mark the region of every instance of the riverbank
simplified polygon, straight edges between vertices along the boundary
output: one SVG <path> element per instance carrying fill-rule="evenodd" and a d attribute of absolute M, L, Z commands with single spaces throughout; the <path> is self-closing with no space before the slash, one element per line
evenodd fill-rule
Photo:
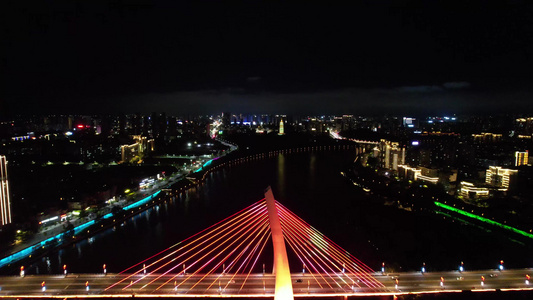
<path fill-rule="evenodd" d="M 76 227 L 69 235 L 64 232 L 48 238 L 29 247 L 19 252 L 2 259 L 3 270 L 10 274 L 19 269 L 19 265 L 15 262 L 26 259 L 26 265 L 47 255 L 50 251 L 54 251 L 75 244 L 96 234 L 119 224 L 124 220 L 143 212 L 148 209 L 163 202 L 164 196 L 160 197 L 156 194 L 144 198 L 132 205 L 125 206 L 118 214 L 109 212 L 97 220 L 92 220 Z M 205 182 L 207 176 L 213 172 L 223 168 L 230 168 L 256 160 L 276 157 L 281 154 L 298 153 L 313 151 L 320 151 L 348 149 L 348 146 L 314 146 L 277 150 L 258 154 L 246 155 L 246 151 L 235 152 L 236 146 L 232 145 L 233 151 L 222 157 L 217 158 L 207 162 L 195 172 L 186 176 L 181 180 L 175 183 L 166 185 L 163 189 L 165 194 L 171 197 L 175 197 L 179 194 L 201 185 Z"/>

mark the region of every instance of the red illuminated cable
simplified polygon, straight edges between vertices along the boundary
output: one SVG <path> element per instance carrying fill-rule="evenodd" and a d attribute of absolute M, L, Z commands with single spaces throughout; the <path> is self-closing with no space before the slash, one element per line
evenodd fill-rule
<path fill-rule="evenodd" d="M 308 271 L 320 287 L 321 288 L 323 288 L 321 284 L 316 277 L 312 271 L 311 272 L 311 268 L 313 269 L 314 269 L 316 273 L 318 274 L 319 272 L 316 272 L 317 270 L 316 269 L 313 264 L 309 263 L 309 261 L 303 255 L 303 253 L 299 253 L 301 249 L 297 249 L 295 245 L 293 243 L 292 239 L 288 237 L 286 237 L 287 243 L 293 251 L 298 257 L 300 261 L 302 264 L 306 264 L 306 262 L 304 260 L 308 261 L 307 265 L 312 267 L 307 269 L 309 270 Z"/>
<path fill-rule="evenodd" d="M 177 264 L 172 268 L 158 277 L 153 280 L 149 283 L 144 286 L 146 286 L 152 283 L 156 280 L 160 278 L 161 276 L 165 275 L 177 267 L 191 259 L 195 256 L 200 254 L 203 250 L 207 249 L 213 244 L 223 238 L 230 233 L 228 232 L 207 246 L 200 250 L 200 251 L 189 257 L 185 260 Z M 197 261 L 182 271 L 185 271 L 190 268 L 198 262 L 198 259 Z M 225 243 L 222 243 L 209 252 L 210 253 Z M 234 233 L 232 237 L 236 234 L 242 231 L 242 227 L 237 233 Z M 181 272 L 172 278 L 172 279 L 179 275 Z M 188 252 L 191 250 L 187 251 Z M 165 264 L 166 265 L 169 263 Z"/>
<path fill-rule="evenodd" d="M 340 286 L 340 284 L 330 274 L 336 274 L 339 279 L 343 282 L 349 286 L 347 282 L 344 280 L 344 276 L 339 276 L 336 271 L 341 271 L 341 267 L 334 262 L 330 260 L 327 254 L 319 247 L 310 248 L 307 244 L 311 242 L 309 240 L 305 241 L 303 237 L 302 239 L 300 230 L 294 229 L 287 225 L 287 229 L 292 231 L 290 233 L 297 235 L 297 239 L 307 248 L 314 253 L 321 262 L 322 263 L 317 262 L 322 268 L 325 273 L 329 275 L 336 284 Z M 292 226 L 297 226 L 299 225 L 293 222 L 299 223 L 298 220 L 290 220 L 290 218 L 287 220 L 284 219 L 285 222 L 289 222 Z M 327 272 L 323 267 L 327 267 L 331 272 Z M 320 258 L 321 255 L 324 259 Z M 304 224 L 300 224 L 299 226 L 301 226 Z M 320 256 L 316 255 L 320 253 Z M 328 261 L 324 261 L 325 258 Z M 282 214 L 283 216 L 283 211 Z"/>
<path fill-rule="evenodd" d="M 229 220 L 241 213 L 246 211 L 249 209 L 258 205 L 263 205 L 264 198 L 260 200 L 253 204 L 237 212 L 226 218 L 225 218 L 218 222 L 191 236 L 177 243 L 158 253 L 132 266 L 120 272 L 119 274 L 121 274 L 132 268 L 141 264 L 154 257 L 179 245 L 184 242 L 193 238 L 214 227 L 227 220 Z"/>
<path fill-rule="evenodd" d="M 206 256 L 210 254 L 217 249 L 221 245 L 218 245 L 192 264 L 187 268 L 190 268 L 197 263 L 198 263 L 198 261 L 202 259 Z M 169 282 L 175 278 L 175 276 L 174 276 L 166 282 L 159 286 L 156 290 L 157 290 L 164 285 L 165 285 Z M 242 236 L 248 232 L 251 230 L 249 229 L 247 230 L 243 233 L 240 232 L 242 232 L 243 228 L 236 233 L 235 234 L 241 233 Z M 175 268 L 175 267 L 173 268 L 159 276 L 158 278 L 166 274 Z M 234 241 L 230 243 L 226 248 L 234 244 L 237 241 Z M 225 236 L 223 236 L 213 242 L 218 242 L 220 239 L 224 237 Z M 180 283 L 180 285 L 184 282 L 190 278 L 190 275 L 188 278 Z M 151 283 L 154 281 L 150 282 Z"/>
<path fill-rule="evenodd" d="M 267 229 L 266 233 L 269 235 L 265 237 L 267 238 L 262 237 L 262 239 L 264 238 L 264 241 L 261 247 L 261 248 L 257 254 L 257 255 L 250 269 L 241 286 L 239 290 L 239 291 L 242 290 L 242 289 L 247 281 L 255 265 L 265 246 L 271 235 L 271 234 Z"/>
<path fill-rule="evenodd" d="M 221 224 L 218 226 L 224 225 L 228 226 L 226 223 L 230 223 L 238 220 L 242 218 L 251 212 L 242 210 L 238 213 L 233 215 L 236 218 L 228 220 L 228 218 L 224 219 L 224 220 L 228 221 L 222 225 L 220 221 L 214 225 Z M 188 246 L 186 243 L 185 245 L 155 262 L 148 266 L 149 267 L 158 262 L 174 254 L 179 251 Z M 255 210 L 259 207 L 264 205 L 260 201 L 253 204 L 255 205 L 249 206 L 250 210 Z M 125 280 L 129 279 L 130 277 L 139 273 L 141 271 L 138 271 L 125 278 L 114 284 L 105 289 L 106 290 Z M 197 239 L 190 242 L 191 244 L 195 242 L 214 231 L 218 227 L 208 232 L 201 237 L 197 238 Z M 175 245 L 170 247 L 169 249 L 188 240 L 189 240 L 193 237 L 198 235 L 198 233 Z M 154 256 L 156 256 L 166 251 L 165 250 Z M 213 226 L 207 228 L 213 228 L 214 224 Z M 140 263 L 147 261 L 147 259 Z M 125 271 L 132 268 L 131 267 L 127 269 Z M 208 229 L 201 231 L 204 232 Z M 237 214 L 241 213 L 240 216 Z M 148 259 L 155 257 L 153 256 Z M 135 266 L 141 263 L 134 265 Z"/>
<path fill-rule="evenodd" d="M 243 267 L 245 265 L 246 261 L 250 259 L 250 255 L 251 254 L 255 251 L 250 251 L 250 254 L 244 259 L 240 265 L 237 269 L 233 274 L 230 280 L 226 285 L 225 287 L 226 289 L 229 284 L 229 282 L 233 280 Z M 268 220 L 267 219 L 265 223 L 266 224 L 262 228 L 266 230 L 268 228 L 269 224 Z M 265 217 L 268 219 L 268 217 L 265 213 Z M 256 246 L 253 250 L 259 245 L 257 243 Z M 245 252 L 241 253 L 244 254 L 244 253 Z M 259 236 L 258 234 L 257 236 Z"/>
<path fill-rule="evenodd" d="M 327 272 L 322 264 L 316 260 L 316 254 L 312 255 L 315 251 L 304 244 L 308 242 L 305 240 L 302 241 L 297 235 L 297 233 L 294 233 L 290 227 L 286 225 L 284 233 L 286 237 L 291 239 L 296 246 L 303 253 L 304 251 L 307 255 L 302 255 L 307 258 L 309 262 L 312 266 L 319 266 L 317 267 L 323 271 L 319 272 L 315 267 L 315 269 L 319 275 L 323 278 L 327 285 L 333 288 L 328 281 L 324 278 L 322 274 L 327 274 L 331 278 L 332 278 L 331 274 Z M 311 263 L 309 259 L 313 260 L 315 264 Z"/>
<path fill-rule="evenodd" d="M 333 248 L 329 247 L 329 243 L 328 245 L 326 250 L 332 257 L 334 257 L 345 265 L 346 269 L 350 272 L 354 272 L 355 274 L 363 275 L 362 276 L 367 283 L 368 284 L 375 286 L 377 282 L 375 279 L 364 270 L 358 267 L 357 263 L 350 261 L 350 259 L 340 253 Z M 353 267 L 355 268 L 355 272 L 352 268 Z M 381 286 L 380 282 L 377 285 Z M 316 238 L 314 241 L 316 242 Z"/>
<path fill-rule="evenodd" d="M 324 278 L 323 273 L 318 270 L 317 265 L 320 267 L 312 256 L 307 250 L 302 247 L 297 239 L 293 237 L 292 233 L 286 228 L 284 232 L 286 238 L 290 243 L 291 247 L 295 252 L 300 253 L 299 257 L 302 263 L 304 263 L 314 270 L 317 275 L 321 277 L 324 282 L 331 287 L 328 281 Z M 321 286 L 319 281 L 317 279 L 317 283 Z M 302 256 L 305 260 L 305 263 L 302 259 Z"/>
<path fill-rule="evenodd" d="M 321 268 L 333 281 L 340 289 L 343 286 L 336 280 L 340 280 L 344 284 L 346 284 L 349 288 L 350 286 L 346 281 L 344 277 L 339 275 L 341 268 L 324 253 L 323 250 L 316 247 L 311 247 L 309 244 L 309 240 L 306 240 L 297 229 L 290 226 L 287 226 L 286 228 L 288 232 L 286 233 L 293 235 L 294 238 L 300 243 L 300 247 L 309 249 L 309 251 L 317 257 L 315 258 L 321 262 L 315 261 Z M 282 212 L 282 218 L 284 218 L 284 222 L 294 222 L 294 220 L 285 220 Z M 329 272 L 326 270 L 328 268 Z M 335 274 L 336 278 L 333 276 Z"/>
<path fill-rule="evenodd" d="M 247 250 L 251 248 L 250 245 L 247 245 L 244 250 L 240 254 L 239 252 L 239 256 L 233 259 L 228 270 L 230 270 L 245 253 Z M 240 267 L 234 272 L 230 278 L 230 279 L 224 288 L 225 290 L 229 284 L 229 282 L 233 281 L 233 280 L 240 270 L 242 266 L 242 262 Z M 266 219 L 268 218 L 266 214 L 265 215 L 265 222 L 264 222 L 262 227 L 262 231 L 266 231 L 266 230 L 268 227 L 268 222 Z M 210 286 L 211 286 L 217 281 L 215 280 L 216 281 L 212 282 Z M 261 232 L 256 232 L 259 233 Z M 246 257 L 245 260 L 247 259 Z"/>
<path fill-rule="evenodd" d="M 310 249 L 315 253 L 319 253 L 328 261 L 324 261 L 322 258 L 318 257 L 321 260 L 322 264 L 326 265 L 332 270 L 330 271 L 335 271 L 331 266 L 332 266 L 337 269 L 337 271 L 341 271 L 341 267 L 337 265 L 334 261 L 331 261 L 329 257 L 323 253 L 323 249 L 322 249 L 315 247 L 315 249 Z M 304 245 L 310 242 L 304 238 L 301 237 L 301 232 L 299 231 L 294 227 L 292 228 L 288 227 L 287 229 L 291 230 L 292 231 L 297 235 L 298 235 L 300 240 L 298 240 L 304 244 Z M 294 220 L 293 220 L 287 219 L 289 220 L 285 220 L 285 222 L 290 222 L 288 223 L 294 226 L 296 226 L 299 224 L 294 224 Z"/>
<path fill-rule="evenodd" d="M 291 216 L 298 220 L 300 224 L 299 226 L 303 231 L 308 231 L 310 235 L 318 235 L 326 241 L 331 241 L 324 236 L 319 232 L 313 229 L 308 229 L 312 226 L 310 226 L 292 213 Z M 328 252 L 333 256 L 340 260 L 344 263 L 348 263 L 348 268 L 353 263 L 358 270 L 357 264 L 352 261 L 348 260 L 344 255 L 338 256 L 339 252 L 338 249 L 333 248 L 334 252 L 333 253 L 329 246 L 330 244 L 326 242 L 322 242 L 322 247 L 324 244 L 328 248 Z M 376 282 L 379 287 L 382 287 L 382 284 L 366 272 L 362 271 L 363 276 L 367 279 L 365 280 L 370 280 L 369 284 L 376 286 Z M 283 208 L 282 208 L 280 211 L 291 212 Z M 337 246 L 339 248 L 343 251 L 349 255 L 346 251 L 341 248 Z M 312 241 L 317 242 L 316 238 Z M 355 273 L 361 272 L 360 271 Z"/>
<path fill-rule="evenodd" d="M 329 263 L 333 264 L 339 272 L 340 270 L 340 266 L 336 265 L 335 264 L 335 263 L 330 260 L 328 256 L 329 255 L 333 257 L 335 257 L 336 256 L 329 251 L 326 251 L 330 253 L 327 255 L 326 254 L 325 250 L 324 250 L 319 247 L 314 250 L 320 250 L 321 255 L 329 261 Z M 346 283 L 345 279 L 344 281 L 345 276 L 343 276 L 341 280 Z M 348 277 L 351 281 L 353 281 L 353 279 Z M 328 269 L 332 267 L 328 265 Z M 300 224 L 300 226 L 305 226 L 302 224 Z M 351 263 L 353 263 L 348 261 L 349 265 Z M 371 279 L 375 280 L 375 279 L 371 277 Z M 372 285 L 375 285 L 371 283 L 369 283 Z M 345 263 L 342 264 L 345 266 Z M 357 282 L 352 282 L 354 283 L 356 283 Z M 339 259 L 338 256 L 337 259 Z M 332 271 L 334 271 L 333 269 Z"/>
<path fill-rule="evenodd" d="M 157 290 L 169 282 L 169 281 L 174 279 L 177 275 L 176 275 L 168 281 L 159 286 L 156 290 Z M 219 245 L 212 250 L 206 254 L 205 253 L 204 257 L 208 255 L 219 247 L 221 245 Z M 236 240 L 228 245 L 223 251 L 225 250 L 234 244 L 237 240 L 236 238 Z M 180 285 L 190 278 L 192 275 L 185 280 L 180 283 Z M 249 229 L 248 229 L 247 232 L 251 230 Z M 197 263 L 196 261 L 193 265 Z M 197 270 L 198 271 L 193 274 L 195 274 L 199 271 Z"/>
<path fill-rule="evenodd" d="M 216 282 L 221 277 L 226 273 L 224 272 L 220 274 L 213 280 L 213 281 L 206 289 L 206 291 L 210 289 Z M 263 239 L 265 234 L 269 233 L 268 228 L 268 224 L 265 224 L 264 228 L 267 228 L 262 230 L 263 234 L 264 235 L 260 238 Z M 261 241 L 257 242 L 260 243 L 260 242 Z"/>
<path fill-rule="evenodd" d="M 370 273 L 374 273 L 375 271 L 370 268 L 358 259 L 343 249 L 335 243 L 315 229 L 298 216 L 289 210 L 284 207 L 278 202 L 276 202 L 276 204 L 289 213 L 301 222 L 307 226 L 313 231 L 316 232 L 326 240 L 331 245 L 341 251 L 350 256 L 353 261 L 357 262 L 357 266 L 358 265 L 365 270 Z"/>
<path fill-rule="evenodd" d="M 235 219 L 229 220 L 225 223 L 220 225 L 216 229 L 223 225 L 227 227 L 217 232 L 212 236 L 203 241 L 199 244 L 193 247 L 185 252 L 174 258 L 170 261 L 155 269 L 149 274 L 151 274 L 159 270 L 172 262 L 177 258 L 181 257 L 191 251 L 205 243 L 223 232 L 233 228 L 230 232 L 237 229 L 239 227 L 232 228 L 243 222 L 243 218 L 248 219 L 245 221 L 254 220 L 256 215 L 248 215 L 252 212 L 248 212 L 244 212 L 234 220 Z M 200 240 L 204 237 L 213 232 L 215 230 L 211 230 L 211 231 L 207 233 L 193 241 L 181 247 L 181 248 L 150 264 L 149 267 L 169 257 L 179 251 Z M 106 290 L 140 272 L 139 271 L 123 279 L 109 287 Z M 187 258 L 185 261 L 177 264 L 177 267 L 188 260 Z M 264 211 L 264 208 L 261 208 L 261 202 L 259 208 L 259 209 Z M 138 282 L 141 279 L 137 279 L 134 283 Z M 125 287 L 128 288 L 131 284 Z M 252 209 L 257 210 L 255 207 Z M 235 222 L 239 221 L 239 223 L 235 223 Z M 234 224 L 230 224 L 233 222 Z"/>
<path fill-rule="evenodd" d="M 261 231 L 262 234 L 260 239 L 250 253 L 248 259 L 247 257 L 246 262 L 247 262 L 243 269 L 244 270 L 246 270 L 248 267 L 251 261 L 251 259 L 249 258 L 253 257 L 253 256 L 259 247 L 259 246 L 267 232 L 269 232 L 269 223 L 267 223 Z M 253 267 L 253 263 L 251 267 L 252 269 Z"/>
<path fill-rule="evenodd" d="M 354 261 L 360 262 L 356 265 L 360 265 L 364 269 L 366 266 L 367 271 L 371 272 L 375 272 L 373 270 L 369 268 L 352 255 L 350 254 L 339 246 L 331 241 L 331 240 L 315 229 L 300 218 L 298 216 L 286 209 L 284 209 L 285 211 L 289 213 L 297 219 L 303 224 L 304 224 L 303 229 L 307 231 L 310 231 L 312 234 L 317 235 L 323 238 L 327 244 L 327 245 L 331 245 L 338 250 L 337 251 L 337 252 L 342 251 L 344 255 L 345 254 L 349 255 L 351 259 L 356 260 Z"/>
<path fill-rule="evenodd" d="M 170 261 L 155 269 L 151 272 L 149 273 L 151 274 L 157 271 L 163 267 L 167 265 L 176 260 L 176 258 L 175 258 Z M 195 248 L 201 245 L 203 242 L 198 245 L 197 245 L 191 249 L 182 254 L 177 257 L 178 258 L 184 255 Z M 127 277 L 116 283 L 117 284 L 140 272 L 140 271 L 137 272 Z M 160 261 L 168 257 L 170 255 L 168 255 L 164 257 L 155 262 L 150 265 L 151 266 Z M 143 278 L 136 280 L 137 281 L 131 283 L 130 285 L 126 286 L 126 288 L 130 286 L 134 283 L 136 283 L 142 279 Z M 174 253 L 187 246 L 185 246 L 172 253 Z M 182 262 L 178 264 L 176 265 L 179 266 Z M 214 235 L 218 235 L 218 233 Z M 210 237 L 208 240 L 211 239 Z"/>
<path fill-rule="evenodd" d="M 228 259 L 228 257 L 232 255 L 237 249 L 249 239 L 249 237 L 246 237 L 246 238 L 242 240 L 240 244 L 235 247 L 233 251 L 232 251 L 213 268 L 195 283 L 191 288 L 192 289 L 201 281 L 206 277 L 212 273 L 224 262 Z M 250 245 L 246 246 L 244 250 L 240 252 L 236 259 L 237 260 L 241 257 L 244 252 L 245 254 L 246 248 Z M 262 225 L 263 229 L 265 226 L 263 225 L 267 222 L 266 221 L 263 217 Z M 204 267 L 206 265 L 216 258 L 217 257 L 214 257 L 205 264 L 204 263 Z M 256 237 L 253 237 L 249 244 L 253 242 L 257 238 L 257 234 Z M 232 245 L 227 245 L 229 246 L 224 249 L 223 249 L 221 253 L 231 246 Z M 204 269 L 203 268 L 203 267 L 199 269 L 200 270 Z"/>

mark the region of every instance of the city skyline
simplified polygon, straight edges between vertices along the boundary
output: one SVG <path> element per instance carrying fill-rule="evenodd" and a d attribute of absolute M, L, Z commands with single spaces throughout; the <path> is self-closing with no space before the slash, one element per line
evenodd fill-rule
<path fill-rule="evenodd" d="M 360 0 L 351 2 L 118 0 L 112 1 L 8 1 L 1 2 L 0 89 L 0 297 L 115 297 L 119 296 L 188 297 L 270 297 L 279 300 L 318 296 L 335 298 L 361 296 L 435 298 L 450 292 L 463 298 L 479 295 L 531 298 L 533 230 L 533 70 L 533 2 L 529 0 L 490 1 Z"/>

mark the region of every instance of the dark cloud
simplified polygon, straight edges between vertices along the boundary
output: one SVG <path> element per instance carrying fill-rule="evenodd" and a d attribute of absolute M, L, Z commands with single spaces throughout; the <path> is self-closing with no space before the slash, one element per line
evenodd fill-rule
<path fill-rule="evenodd" d="M 398 88 L 399 92 L 416 93 L 429 93 L 442 92 L 448 89 L 464 89 L 470 87 L 470 83 L 465 81 L 458 82 L 447 82 L 440 85 L 430 85 L 410 86 L 406 86 Z"/>
<path fill-rule="evenodd" d="M 470 83 L 468 82 L 463 81 L 459 82 L 447 82 L 443 84 L 443 88 L 444 87 L 448 89 L 462 89 L 470 87 Z"/>
<path fill-rule="evenodd" d="M 23 1 L 5 1 L 3 37 L 0 52 L 0 67 L 4 80 L 0 81 L 0 108 L 13 112 L 75 112 L 166 111 L 170 109 L 180 113 L 231 111 L 344 112 L 369 111 L 390 112 L 407 107 L 422 110 L 442 110 L 448 100 L 451 110 L 479 106 L 496 108 L 499 102 L 505 110 L 507 102 L 490 99 L 524 99 L 518 106 L 526 107 L 532 97 L 516 96 L 516 91 L 526 92 L 533 81 L 533 2 L 524 0 L 509 1 L 506 5 L 495 5 L 485 1 L 465 1 L 458 3 L 443 1 L 409 0 L 399 6 L 397 1 L 348 1 L 344 4 L 327 5 L 310 3 L 258 1 L 230 4 L 221 2 L 153 1 L 102 1 L 37 1 L 35 6 Z"/>
<path fill-rule="evenodd" d="M 303 115 L 308 114 L 341 114 L 345 113 L 362 114 L 429 114 L 456 113 L 483 113 L 493 110 L 504 112 L 500 107 L 505 103 L 511 112 L 517 109 L 532 109 L 528 101 L 531 96 L 530 90 L 523 90 L 512 92 L 492 92 L 486 93 L 472 92 L 467 89 L 452 88 L 446 89 L 442 86 L 415 87 L 411 89 L 399 88 L 351 88 L 306 92 L 278 92 L 248 93 L 238 89 L 210 90 L 166 93 L 152 93 L 130 96 L 116 100 L 117 108 L 125 109 L 120 103 L 128 102 L 128 112 L 137 112 L 164 111 L 178 115 L 190 113 L 207 114 L 214 114 L 226 111 L 248 113 L 283 113 Z"/>
<path fill-rule="evenodd" d="M 399 91 L 403 92 L 414 93 L 426 93 L 439 92 L 443 90 L 444 89 L 440 86 L 433 85 L 431 86 L 411 86 L 401 87 L 400 86 Z"/>

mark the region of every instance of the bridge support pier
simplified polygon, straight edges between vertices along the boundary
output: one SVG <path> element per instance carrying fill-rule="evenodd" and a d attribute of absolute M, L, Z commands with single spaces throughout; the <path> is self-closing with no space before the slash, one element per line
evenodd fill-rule
<path fill-rule="evenodd" d="M 287 254 L 282 230 L 273 194 L 271 189 L 269 186 L 265 191 L 265 195 L 273 244 L 274 252 L 274 257 L 273 272 L 275 275 L 275 291 L 274 300 L 293 300 L 294 298 L 291 277 Z"/>

